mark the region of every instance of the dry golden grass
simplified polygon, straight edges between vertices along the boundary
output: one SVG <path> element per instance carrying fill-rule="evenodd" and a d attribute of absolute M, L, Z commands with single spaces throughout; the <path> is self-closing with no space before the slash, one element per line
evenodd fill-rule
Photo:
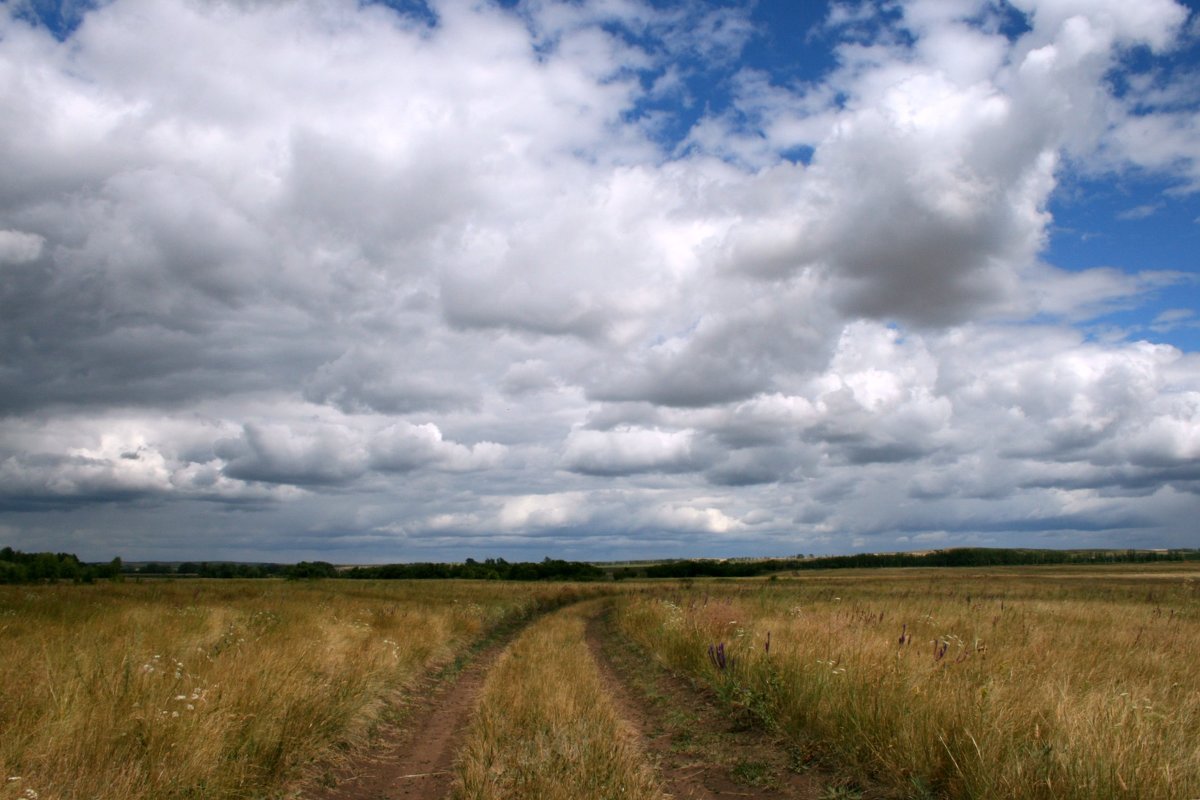
<path fill-rule="evenodd" d="M 314 582 L 182 580 L 90 586 L 0 587 L 0 799 L 15 798 L 245 798 L 277 795 L 309 765 L 363 741 L 383 709 L 385 696 L 440 663 L 447 662 L 492 625 L 528 612 L 570 589 L 474 582 Z"/>
<path fill-rule="evenodd" d="M 1196 568 L 923 570 L 824 573 L 770 582 L 702 582 L 661 595 L 671 584 L 629 584 L 617 617 L 623 631 L 671 666 L 706 680 L 730 702 L 749 708 L 792 740 L 798 749 L 903 797 L 1192 799 L 1200 796 L 1200 578 Z M 177 580 L 124 585 L 0 587 L 0 798 L 239 798 L 283 796 L 305 771 L 365 742 L 391 694 L 459 655 L 492 626 L 579 595 L 569 586 L 459 582 L 314 582 Z M 661 797 L 661 792 L 611 706 L 584 640 L 582 610 L 571 608 L 536 623 L 501 658 L 491 676 L 461 764 L 459 798 Z M 706 649 L 722 642 L 728 653 L 725 670 L 711 663 Z"/>
<path fill-rule="evenodd" d="M 503 655 L 488 677 L 479 709 L 462 752 L 455 795 L 460 800 L 579 800 L 583 798 L 628 798 L 632 800 L 660 800 L 664 798 L 651 771 L 616 712 L 584 640 L 585 610 L 574 606 L 540 620 L 523 633 Z"/>
<path fill-rule="evenodd" d="M 672 667 L 704 678 L 732 702 L 747 706 L 791 737 L 796 744 L 850 774 L 866 775 L 898 796 L 984 798 L 1154 798 L 1186 800 L 1200 796 L 1200 575 L 1194 570 L 1147 570 L 1132 571 L 942 570 L 837 574 L 753 584 L 698 584 L 669 598 L 629 600 L 619 617 L 625 632 Z M 708 646 L 724 642 L 727 664 L 723 670 L 708 657 Z"/>

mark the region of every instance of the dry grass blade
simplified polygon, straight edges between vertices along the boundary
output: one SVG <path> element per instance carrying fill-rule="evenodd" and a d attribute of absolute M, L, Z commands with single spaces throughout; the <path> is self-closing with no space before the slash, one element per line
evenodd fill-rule
<path fill-rule="evenodd" d="M 633 800 L 664 800 L 652 773 L 615 710 L 601 680 L 584 639 L 585 610 L 572 607 L 537 622 L 518 639 L 492 670 L 460 763 L 460 777 L 454 796 L 460 800 L 517 800 L 525 798 L 544 800 L 580 800 L 584 798 L 629 798 Z"/>

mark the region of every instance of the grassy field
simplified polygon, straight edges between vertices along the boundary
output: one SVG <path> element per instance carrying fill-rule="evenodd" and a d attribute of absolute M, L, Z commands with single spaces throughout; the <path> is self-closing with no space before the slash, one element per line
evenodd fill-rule
<path fill-rule="evenodd" d="M 697 583 L 667 596 L 629 600 L 621 606 L 619 622 L 626 635 L 670 667 L 705 681 L 732 704 L 744 707 L 788 737 L 800 751 L 893 796 L 975 798 L 1200 798 L 1200 574 L 1193 568 L 1129 569 L 1086 568 L 840 572 L 754 583 Z"/>
<path fill-rule="evenodd" d="M 1200 799 L 1200 576 L 1196 566 L 830 571 L 764 580 L 644 581 L 586 585 L 445 581 L 169 581 L 0 587 L 0 800 L 68 798 L 283 798 L 365 747 L 401 697 L 427 675 L 457 661 L 490 632 L 521 620 L 533 620 L 492 666 L 458 760 L 456 798 L 658 798 L 664 786 L 606 689 L 583 633 L 596 604 L 561 605 L 602 591 L 614 597 L 612 647 L 630 650 L 710 688 L 733 716 L 754 718 L 781 737 L 796 765 L 824 770 L 842 798 L 1135 798 Z"/>
<path fill-rule="evenodd" d="M 389 582 L 188 581 L 0 588 L 0 798 L 248 798 L 275 795 L 312 765 L 362 743 L 379 717 L 386 696 L 459 653 L 489 628 L 573 596 L 577 590 L 565 586 L 451 582 Z"/>

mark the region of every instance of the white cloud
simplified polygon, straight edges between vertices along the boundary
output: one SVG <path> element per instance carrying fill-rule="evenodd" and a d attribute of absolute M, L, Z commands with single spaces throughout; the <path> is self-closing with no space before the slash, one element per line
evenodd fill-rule
<path fill-rule="evenodd" d="M 1151 204 L 1144 204 L 1127 209 L 1117 214 L 1117 219 L 1124 221 L 1131 221 L 1145 219 L 1151 217 L 1164 208 L 1164 204 L 1160 203 L 1155 203 Z"/>
<path fill-rule="evenodd" d="M 491 442 L 481 442 L 469 447 L 455 442 L 446 441 L 438 427 L 431 423 L 416 425 L 405 422 L 392 424 L 373 434 L 368 445 L 370 454 L 369 461 L 372 468 L 385 471 L 407 471 L 423 467 L 431 467 L 455 472 L 485 469 L 497 466 L 505 452 L 504 446 Z"/>
<path fill-rule="evenodd" d="M 527 495 L 509 498 L 504 501 L 497 514 L 497 521 L 501 528 L 507 530 L 525 530 L 545 528 L 561 528 L 582 523 L 587 519 L 586 495 L 580 492 L 561 492 L 544 495 Z"/>
<path fill-rule="evenodd" d="M 666 505 L 655 508 L 647 517 L 647 524 L 658 525 L 671 529 L 721 534 L 729 533 L 745 527 L 741 521 L 731 518 L 719 509 L 712 507 L 700 508 L 689 506 Z"/>
<path fill-rule="evenodd" d="M 0 230 L 0 264 L 20 264 L 35 260 L 41 255 L 45 242 L 44 238 L 36 234 L 10 230 Z"/>
<path fill-rule="evenodd" d="M 1118 98 L 1108 78 L 1133 46 L 1168 51 L 1187 16 L 1177 4 L 1019 0 L 1030 29 L 1008 38 L 994 3 L 911 1 L 882 16 L 873 4 L 836 4 L 812 40 L 835 38 L 834 67 L 806 83 L 739 66 L 736 56 L 758 36 L 747 9 L 622 2 L 433 4 L 437 24 L 350 0 L 205 5 L 175 0 L 114 0 L 88 12 L 67 41 L 0 10 L 0 238 L 0 340 L 6 356 L 0 372 L 0 524 L 45 534 L 69 508 L 94 509 L 95 536 L 160 530 L 169 515 L 236 552 L 396 546 L 435 557 L 493 541 L 518 549 L 616 546 L 685 555 L 729 541 L 764 550 L 895 541 L 983 541 L 1007 531 L 1144 530 L 1176 539 L 1198 488 L 1195 355 L 1125 338 L 1088 342 L 1077 327 L 1186 279 L 1121 263 L 1068 272 L 1045 262 L 1054 193 L 1064 171 L 1098 175 L 1136 169 L 1179 178 L 1178 193 L 1198 186 L 1194 101 L 1163 74 L 1151 73 Z M 731 107 L 684 111 L 700 70 L 732 94 Z M 212 514 L 253 507 L 255 521 L 227 531 Z M 657 139 L 686 121 L 696 123 L 678 142 Z M 1151 324 L 1187 324 L 1178 312 Z"/>
<path fill-rule="evenodd" d="M 580 429 L 573 430 L 564 444 L 563 466 L 573 471 L 594 475 L 620 475 L 633 473 L 691 471 L 697 468 L 701 457 L 691 431 L 668 431 L 630 427 L 622 427 L 607 431 Z"/>

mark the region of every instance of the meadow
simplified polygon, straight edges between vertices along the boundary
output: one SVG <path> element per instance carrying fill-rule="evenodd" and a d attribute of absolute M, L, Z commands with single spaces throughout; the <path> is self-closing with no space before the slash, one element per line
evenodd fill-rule
<path fill-rule="evenodd" d="M 0 587 L 0 798 L 119 798 L 123 799 L 279 797 L 309 772 L 364 744 L 389 708 L 388 699 L 431 671 L 450 664 L 490 630 L 576 598 L 579 590 L 563 584 L 525 585 L 473 582 L 315 582 L 182 580 L 170 581 Z"/>
<path fill-rule="evenodd" d="M 1200 573 L 1189 567 L 1143 569 L 1115 569 L 886 570 L 823 574 L 755 583 L 698 583 L 664 596 L 626 601 L 619 609 L 620 629 L 650 657 L 700 681 L 786 738 L 803 761 L 861 777 L 861 791 L 897 797 L 1008 798 L 1196 798 L 1200 790 Z"/>
<path fill-rule="evenodd" d="M 1137 798 L 1191 800 L 1200 794 L 1200 568 L 1187 564 L 1107 567 L 840 570 L 763 578 L 578 584 L 477 581 L 260 581 L 182 579 L 0 587 L 0 800 L 67 798 L 301 798 L 356 754 L 368 753 L 382 730 L 404 727 L 406 703 L 432 673 L 449 674 L 486 640 L 502 642 L 458 750 L 453 798 L 661 798 L 669 794 L 639 731 L 622 712 L 600 675 L 597 651 L 584 640 L 590 619 L 605 615 L 606 647 L 636 665 L 673 674 L 734 717 L 747 718 L 787 748 L 789 768 L 829 777 L 823 798 Z"/>

